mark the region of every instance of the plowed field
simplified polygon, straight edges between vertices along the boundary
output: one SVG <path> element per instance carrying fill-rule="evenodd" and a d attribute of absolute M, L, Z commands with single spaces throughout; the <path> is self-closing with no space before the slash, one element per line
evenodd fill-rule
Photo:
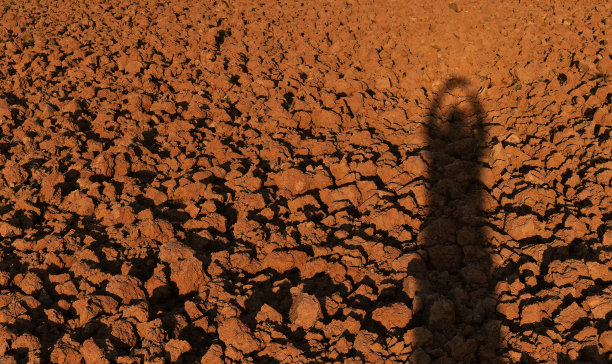
<path fill-rule="evenodd" d="M 0 5 L 0 363 L 607 363 L 612 361 L 612 115 L 611 3 L 607 1 L 399 1 L 223 1 L 89 1 L 3 1 Z"/>

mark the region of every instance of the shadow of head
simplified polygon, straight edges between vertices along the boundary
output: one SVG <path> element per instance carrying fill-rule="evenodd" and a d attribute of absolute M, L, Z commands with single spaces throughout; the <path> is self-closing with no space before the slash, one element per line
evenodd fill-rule
<path fill-rule="evenodd" d="M 450 156 L 464 160 L 476 160 L 481 152 L 484 135 L 483 126 L 485 118 L 485 114 L 477 93 L 465 78 L 454 77 L 445 82 L 441 89 L 436 93 L 429 109 L 427 124 L 430 151 L 443 152 Z"/>

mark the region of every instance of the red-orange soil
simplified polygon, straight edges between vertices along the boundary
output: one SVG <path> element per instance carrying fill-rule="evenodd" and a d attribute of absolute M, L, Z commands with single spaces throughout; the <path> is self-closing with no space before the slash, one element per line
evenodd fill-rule
<path fill-rule="evenodd" d="M 355 1 L 39 1 L 3 0 L 0 6 L 0 363 L 484 363 L 604 363 L 612 361 L 612 274 L 611 5 L 610 1 Z"/>

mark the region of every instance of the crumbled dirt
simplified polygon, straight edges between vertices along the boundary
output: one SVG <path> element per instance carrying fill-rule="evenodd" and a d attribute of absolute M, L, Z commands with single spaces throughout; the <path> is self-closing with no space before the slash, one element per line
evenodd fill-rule
<path fill-rule="evenodd" d="M 612 361 L 612 186 L 610 1 L 589 1 L 578 5 L 560 1 L 320 1 L 98 1 L 4 1 L 0 6 L 0 363 L 227 363 L 231 362 L 312 363 L 450 363 L 454 362 L 603 363 Z"/>

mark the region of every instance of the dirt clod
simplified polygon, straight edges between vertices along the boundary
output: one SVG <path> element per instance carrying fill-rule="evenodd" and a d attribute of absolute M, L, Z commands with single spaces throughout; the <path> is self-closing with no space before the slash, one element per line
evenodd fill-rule
<path fill-rule="evenodd" d="M 292 323 L 306 329 L 311 328 L 321 317 L 321 307 L 319 301 L 315 296 L 304 293 L 299 293 L 292 297 L 292 304 L 289 313 L 289 318 Z"/>
<path fill-rule="evenodd" d="M 243 322 L 236 318 L 224 319 L 219 325 L 218 330 L 219 337 L 225 344 L 234 348 L 246 354 L 250 353 L 260 348 L 260 344 L 258 340 L 254 338 L 252 334 Z"/>

